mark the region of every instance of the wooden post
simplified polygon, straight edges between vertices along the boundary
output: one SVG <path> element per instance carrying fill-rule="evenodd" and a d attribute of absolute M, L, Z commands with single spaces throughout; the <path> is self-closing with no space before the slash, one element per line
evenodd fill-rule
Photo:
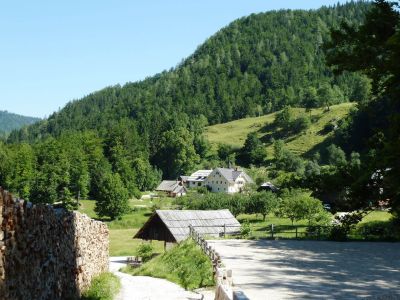
<path fill-rule="evenodd" d="M 271 237 L 273 240 L 274 236 L 274 224 L 271 224 Z"/>
<path fill-rule="evenodd" d="M 297 226 L 295 227 L 296 231 L 296 240 L 298 237 L 298 227 Z"/>
<path fill-rule="evenodd" d="M 167 244 L 166 240 L 164 240 L 164 252 L 166 252 L 166 248 Z"/>

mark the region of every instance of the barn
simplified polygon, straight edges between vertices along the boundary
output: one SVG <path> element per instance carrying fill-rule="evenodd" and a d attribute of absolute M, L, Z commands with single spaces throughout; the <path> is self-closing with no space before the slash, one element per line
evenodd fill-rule
<path fill-rule="evenodd" d="M 199 233 L 203 235 L 217 237 L 221 234 L 237 234 L 240 230 L 240 224 L 227 208 L 222 210 L 156 210 L 139 231 L 135 234 L 134 238 L 146 240 L 156 240 L 163 241 L 166 243 L 178 243 L 189 237 L 189 226 L 191 226 Z"/>

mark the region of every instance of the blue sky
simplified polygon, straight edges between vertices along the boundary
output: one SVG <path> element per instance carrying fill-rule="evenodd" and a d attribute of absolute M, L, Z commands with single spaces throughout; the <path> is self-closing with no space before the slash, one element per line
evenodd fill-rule
<path fill-rule="evenodd" d="M 191 54 L 204 40 L 235 19 L 253 13 L 284 8 L 299 8 L 310 9 L 347 1 L 315 0 L 300 1 L 292 0 L 271 1 L 263 0 L 188 0 L 108 1 L 104 0 L 64 1 L 13 1 L 0 1 L 0 109 L 31 116 L 44 117 L 61 108 L 70 100 L 78 99 L 89 93 L 111 85 L 139 80 L 175 66 L 184 58 Z"/>

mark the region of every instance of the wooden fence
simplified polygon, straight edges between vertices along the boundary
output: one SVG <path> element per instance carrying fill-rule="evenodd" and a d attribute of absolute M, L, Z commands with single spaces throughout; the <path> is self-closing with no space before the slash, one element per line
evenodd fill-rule
<path fill-rule="evenodd" d="M 235 299 L 234 294 L 232 287 L 233 283 L 232 276 L 232 270 L 228 270 L 223 267 L 222 264 L 220 255 L 211 247 L 201 234 L 196 231 L 193 226 L 189 226 L 190 234 L 191 238 L 200 246 L 204 253 L 208 256 L 212 263 L 213 269 L 213 274 L 216 279 L 216 285 L 215 300 L 231 300 Z"/>

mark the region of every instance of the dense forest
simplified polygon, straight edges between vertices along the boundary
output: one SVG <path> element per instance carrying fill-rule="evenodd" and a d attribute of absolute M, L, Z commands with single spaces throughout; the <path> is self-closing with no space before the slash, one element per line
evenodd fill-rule
<path fill-rule="evenodd" d="M 375 84 L 362 69 L 344 68 L 335 75 L 325 61 L 325 54 L 332 39 L 331 29 L 345 25 L 351 28 L 359 28 L 372 4 L 365 2 L 351 2 L 347 4 L 307 11 L 297 10 L 283 10 L 251 15 L 235 21 L 212 36 L 191 55 L 174 68 L 139 82 L 107 88 L 70 103 L 60 111 L 36 124 L 11 133 L 6 144 L 0 144 L 0 183 L 25 198 L 35 202 L 61 202 L 70 203 L 70 199 L 89 196 L 98 199 L 103 186 L 119 188 L 114 194 L 133 196 L 144 190 L 153 189 L 162 177 L 172 179 L 200 167 L 211 167 L 219 163 L 224 164 L 231 158 L 232 149 L 212 149 L 202 134 L 206 125 L 282 110 L 277 116 L 277 126 L 303 131 L 313 119 L 306 116 L 292 119 L 290 107 L 302 107 L 309 111 L 316 107 L 325 107 L 329 110 L 330 105 L 350 101 L 359 103 L 360 107 L 367 107 Z M 336 180 L 334 185 L 329 182 L 333 178 L 358 179 L 361 162 L 360 154 L 366 146 L 361 140 L 358 147 L 343 150 L 333 144 L 327 151 L 332 168 L 325 168 L 327 172 L 321 172 L 318 157 L 306 162 L 286 151 L 279 139 L 275 144 L 274 162 L 277 168 L 294 174 L 288 182 L 316 190 L 339 187 L 344 184 Z M 251 134 L 238 154 L 238 162 L 244 165 L 266 165 L 262 143 Z M 350 131 L 357 126 L 351 119 L 361 114 L 354 111 L 346 122 L 334 125 L 336 142 L 344 148 L 351 138 L 358 138 Z M 307 186 L 304 182 L 313 183 Z"/>
<path fill-rule="evenodd" d="M 329 37 L 329 29 L 338 25 L 343 19 L 355 25 L 361 23 L 369 4 L 365 2 L 355 2 L 328 8 L 307 11 L 297 10 L 283 10 L 251 15 L 235 21 L 212 36 L 191 55 L 175 68 L 156 75 L 140 82 L 106 88 L 71 103 L 44 121 L 21 131 L 14 132 L 10 138 L 12 142 L 23 140 L 33 141 L 48 135 L 57 136 L 66 130 L 79 130 L 96 129 L 103 136 L 110 127 L 124 119 L 135 120 L 139 134 L 144 137 L 149 137 L 150 144 L 168 128 L 171 120 L 184 114 L 192 118 L 202 117 L 209 124 L 219 123 L 278 110 L 288 105 L 301 107 L 318 93 L 328 92 L 333 103 L 365 99 L 368 86 L 365 78 L 355 74 L 344 74 L 336 78 L 325 64 L 323 52 L 321 46 Z"/>
<path fill-rule="evenodd" d="M 13 130 L 19 129 L 24 126 L 32 124 L 40 120 L 39 118 L 28 117 L 15 114 L 5 111 L 0 111 L 0 137 L 5 135 Z"/>

